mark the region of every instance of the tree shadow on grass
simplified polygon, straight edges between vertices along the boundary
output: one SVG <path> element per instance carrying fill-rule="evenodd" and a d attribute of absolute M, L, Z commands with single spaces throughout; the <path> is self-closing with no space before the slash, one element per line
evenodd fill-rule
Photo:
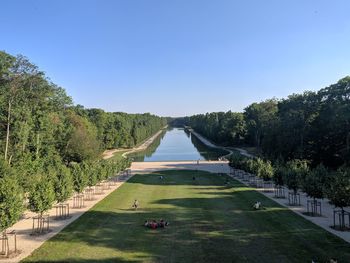
<path fill-rule="evenodd" d="M 184 170 L 169 170 L 165 171 L 161 171 L 155 172 L 148 174 L 136 174 L 126 182 L 131 184 L 135 183 L 152 185 L 183 185 L 206 186 L 224 186 L 224 176 L 217 176 L 217 174 L 203 171 L 197 171 L 199 172 L 194 171 Z M 162 175 L 163 179 L 159 179 Z M 195 177 L 195 180 L 192 178 Z"/>
<path fill-rule="evenodd" d="M 309 262 L 313 259 L 324 263 L 331 257 L 336 257 L 341 262 L 350 262 L 350 254 L 347 243 L 282 207 L 253 190 L 235 191 L 235 188 L 224 188 L 222 184 L 224 177 L 216 177 L 212 174 L 206 173 L 196 181 L 197 185 L 192 187 L 190 172 L 183 176 L 175 171 L 146 175 L 137 175 L 127 182 L 154 185 L 167 183 L 167 179 L 179 185 L 188 185 L 198 191 L 198 197 L 173 198 L 156 200 L 152 203 L 160 207 L 131 211 L 127 209 L 116 209 L 112 211 L 105 203 L 87 212 L 57 235 L 46 243 L 24 262 L 140 262 L 144 261 L 157 262 Z M 160 219 L 162 218 L 170 222 L 169 228 L 153 230 L 142 226 L 144 220 Z M 253 211 L 251 205 L 259 197 L 268 209 L 259 211 Z M 159 179 L 160 174 L 164 176 L 163 180 Z"/>
<path fill-rule="evenodd" d="M 219 197 L 211 201 L 200 198 L 167 199 L 159 200 L 160 204 L 171 204 L 185 209 L 154 209 L 150 211 L 121 212 L 89 211 L 45 244 L 24 262 L 139 262 L 143 261 L 162 262 L 306 262 L 315 259 L 325 261 L 331 256 L 344 260 L 350 259 L 350 253 L 346 244 L 341 242 L 321 229 L 314 226 L 310 223 L 306 224 L 293 216 L 291 212 L 287 210 L 260 212 L 245 211 L 237 207 L 231 207 L 230 211 L 224 211 L 220 205 L 207 211 L 206 206 L 211 207 L 216 202 L 233 202 L 226 197 Z M 151 230 L 142 226 L 144 220 L 162 218 L 170 221 L 170 226 L 164 229 Z"/>

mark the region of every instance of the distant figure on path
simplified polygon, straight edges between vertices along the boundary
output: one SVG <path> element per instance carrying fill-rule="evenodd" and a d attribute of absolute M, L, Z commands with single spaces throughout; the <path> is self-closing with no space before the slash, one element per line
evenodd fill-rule
<path fill-rule="evenodd" d="M 163 178 L 162 174 L 159 178 L 159 179 L 163 179 Z"/>
<path fill-rule="evenodd" d="M 137 199 L 135 199 L 135 200 L 132 207 L 133 207 L 136 211 L 139 206 L 139 203 Z"/>
<path fill-rule="evenodd" d="M 199 158 L 197 161 L 197 165 L 199 165 Z"/>

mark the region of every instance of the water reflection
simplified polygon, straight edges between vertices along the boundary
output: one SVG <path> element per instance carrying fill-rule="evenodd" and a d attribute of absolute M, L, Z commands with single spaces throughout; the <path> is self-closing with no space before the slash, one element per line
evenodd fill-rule
<path fill-rule="evenodd" d="M 206 146 L 196 137 L 191 135 L 191 133 L 180 128 L 169 128 L 168 130 L 163 132 L 145 151 L 135 153 L 128 155 L 136 161 L 172 161 L 195 160 L 216 160 L 222 155 L 226 154 L 226 151 L 218 149 L 211 148 Z"/>

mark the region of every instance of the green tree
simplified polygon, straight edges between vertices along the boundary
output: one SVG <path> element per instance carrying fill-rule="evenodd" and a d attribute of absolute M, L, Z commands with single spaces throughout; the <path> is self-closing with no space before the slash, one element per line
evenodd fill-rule
<path fill-rule="evenodd" d="M 81 162 L 85 160 L 91 160 L 95 158 L 99 155 L 100 151 L 100 146 L 97 137 L 96 128 L 86 119 L 74 114 L 69 115 L 69 120 L 73 126 L 72 132 L 68 141 L 66 154 L 65 158 L 70 161 Z"/>
<path fill-rule="evenodd" d="M 315 199 L 324 197 L 324 188 L 326 181 L 328 177 L 328 170 L 321 164 L 315 168 L 306 174 L 302 182 L 302 189 L 307 195 L 315 200 Z"/>
<path fill-rule="evenodd" d="M 246 121 L 247 129 L 247 138 L 249 142 L 253 144 L 258 148 L 260 148 L 268 127 L 270 126 L 271 122 L 275 119 L 278 108 L 277 107 L 277 102 L 274 98 L 270 100 L 267 100 L 263 102 L 258 103 L 254 103 L 249 106 L 245 109 L 244 116 Z"/>
<path fill-rule="evenodd" d="M 75 192 L 79 193 L 83 192 L 84 188 L 88 185 L 88 180 L 86 172 L 79 164 L 72 164 L 72 169 L 73 183 L 73 187 Z"/>
<path fill-rule="evenodd" d="M 12 175 L 6 175 L 0 179 L 0 232 L 13 225 L 20 217 L 24 209 L 23 200 L 23 193 L 17 182 Z"/>
<path fill-rule="evenodd" d="M 284 184 L 284 177 L 285 179 L 287 175 L 287 169 L 281 162 L 277 162 L 274 166 L 274 171 L 273 178 L 272 178 L 276 186 L 283 186 Z"/>
<path fill-rule="evenodd" d="M 31 211 L 40 214 L 40 216 L 42 216 L 44 212 L 45 212 L 51 208 L 55 200 L 55 194 L 53 186 L 51 181 L 46 178 L 42 177 L 40 181 L 39 179 L 30 193 L 29 198 L 29 207 Z"/>
<path fill-rule="evenodd" d="M 67 200 L 72 195 L 73 191 L 73 180 L 70 171 L 67 167 L 63 166 L 61 166 L 57 173 L 55 180 L 54 186 L 55 194 L 55 198 L 59 204 Z"/>
<path fill-rule="evenodd" d="M 309 168 L 307 162 L 302 160 L 293 160 L 286 163 L 286 169 L 284 181 L 285 181 L 289 189 L 293 190 L 294 194 L 296 194 L 298 190 L 301 186 L 301 183 L 304 179 L 306 175 L 309 171 Z"/>
<path fill-rule="evenodd" d="M 344 208 L 348 206 L 350 206 L 350 172 L 349 168 L 341 167 L 343 168 L 338 169 L 330 178 L 329 183 L 329 187 L 330 188 L 326 189 L 326 194 L 331 204 L 341 209 L 341 215 L 342 219 L 340 227 L 343 229 L 345 228 L 345 212 Z"/>

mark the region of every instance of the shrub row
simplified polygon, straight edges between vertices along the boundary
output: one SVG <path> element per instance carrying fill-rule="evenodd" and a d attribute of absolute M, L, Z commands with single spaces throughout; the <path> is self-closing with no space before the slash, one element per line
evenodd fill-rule
<path fill-rule="evenodd" d="M 9 227 L 19 220 L 26 206 L 24 201 L 26 196 L 28 199 L 28 209 L 41 215 L 52 207 L 55 202 L 60 203 L 64 202 L 70 198 L 74 193 L 81 193 L 87 186 L 93 186 L 102 181 L 110 178 L 131 165 L 129 159 L 123 158 L 117 160 L 113 159 L 78 163 L 73 163 L 67 166 L 60 165 L 49 167 L 44 171 L 35 175 L 35 180 L 31 183 L 29 187 L 24 188 L 25 183 L 20 181 L 22 177 L 16 175 L 18 171 L 15 171 L 11 168 L 4 165 L 0 169 L 3 174 L 0 177 L 0 231 Z"/>
<path fill-rule="evenodd" d="M 313 168 L 309 166 L 307 161 L 303 160 L 292 160 L 284 163 L 277 161 L 273 164 L 268 160 L 264 160 L 260 158 L 251 158 L 245 157 L 239 154 L 233 154 L 230 158 L 230 166 L 256 175 L 256 176 L 265 180 L 273 180 L 276 186 L 286 186 L 295 193 L 300 189 L 306 193 L 310 197 L 315 199 L 327 197 L 330 201 L 330 203 L 343 210 L 345 207 L 350 206 L 350 171 L 348 167 L 343 166 L 334 171 L 328 169 L 321 164 Z"/>

